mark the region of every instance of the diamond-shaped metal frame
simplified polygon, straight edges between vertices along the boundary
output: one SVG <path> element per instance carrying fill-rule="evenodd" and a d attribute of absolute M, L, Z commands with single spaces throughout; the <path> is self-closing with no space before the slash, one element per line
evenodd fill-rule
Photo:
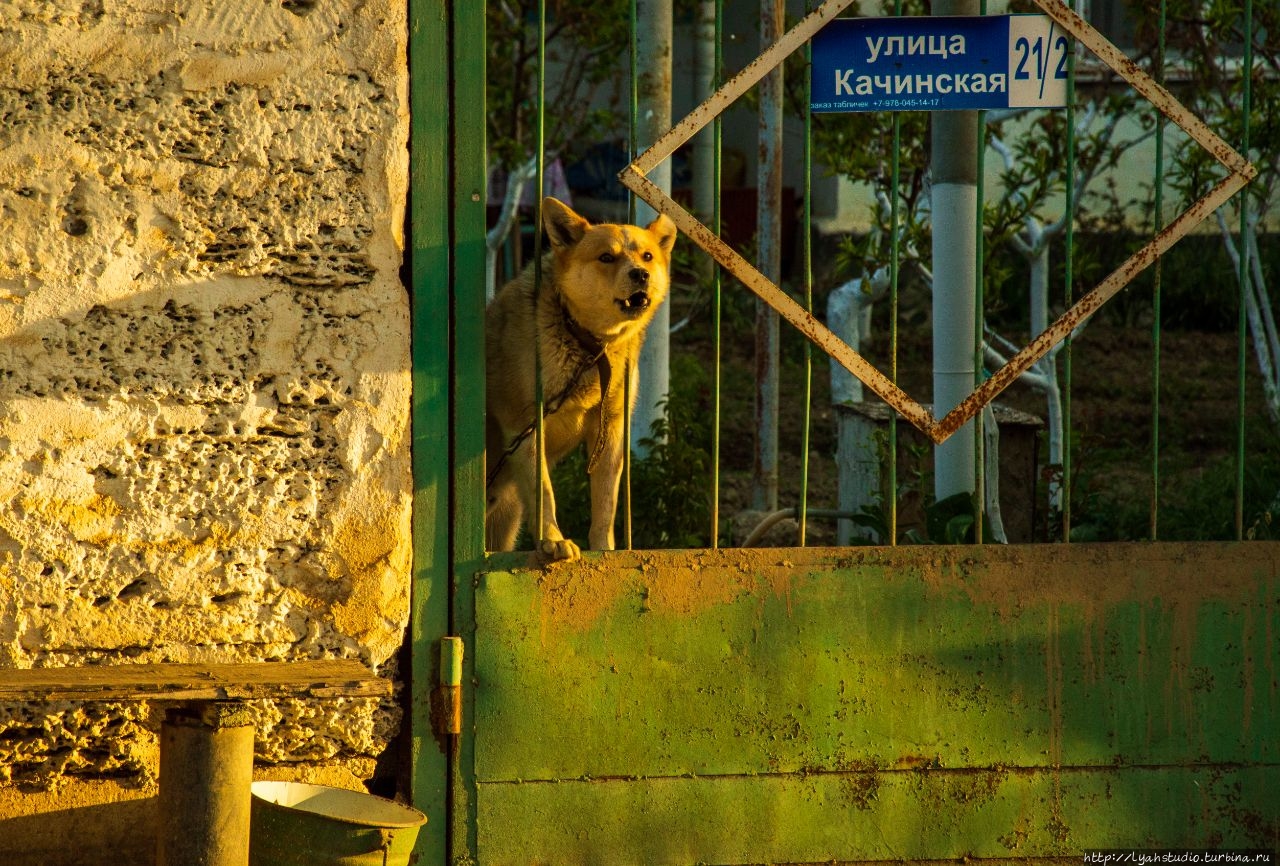
<path fill-rule="evenodd" d="M 804 43 L 853 0 L 827 0 L 665 134 L 619 174 L 620 181 L 654 209 L 671 217 L 679 229 L 751 290 L 934 442 L 941 444 L 1167 250 L 1256 177 L 1256 168 L 1075 12 L 1058 0 L 1033 0 L 1045 12 L 1213 156 L 1228 172 L 1227 176 L 1162 230 L 970 394 L 940 421 L 815 318 L 714 233 L 646 178 L 649 173 Z"/>

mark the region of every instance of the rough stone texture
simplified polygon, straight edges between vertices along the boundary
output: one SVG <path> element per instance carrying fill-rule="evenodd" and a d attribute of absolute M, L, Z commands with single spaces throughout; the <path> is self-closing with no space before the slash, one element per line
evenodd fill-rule
<path fill-rule="evenodd" d="M 0 0 L 0 666 L 17 667 L 144 661 L 244 660 L 328 656 L 358 657 L 391 673 L 407 617 L 410 551 L 408 300 L 398 278 L 407 177 L 405 0 L 323 3 L 316 0 L 75 0 Z M 47 787 L 70 775 L 145 777 L 154 770 L 156 709 L 130 704 L 0 705 L 0 781 Z M 368 770 L 399 724 L 392 703 L 284 701 L 258 705 L 260 759 L 311 762 L 345 757 Z"/>

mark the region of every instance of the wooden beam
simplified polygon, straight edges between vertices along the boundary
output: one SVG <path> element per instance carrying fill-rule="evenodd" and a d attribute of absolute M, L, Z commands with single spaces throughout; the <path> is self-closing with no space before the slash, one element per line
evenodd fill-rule
<path fill-rule="evenodd" d="M 79 700 L 225 700 L 278 698 L 384 697 L 392 693 L 393 681 L 379 677 L 359 661 L 348 659 L 216 664 L 121 664 L 69 667 L 0 670 L 0 701 Z"/>

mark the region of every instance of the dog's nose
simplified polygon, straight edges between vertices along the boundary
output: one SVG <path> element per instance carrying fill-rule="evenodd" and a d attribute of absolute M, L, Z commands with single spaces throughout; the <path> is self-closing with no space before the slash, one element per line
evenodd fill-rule
<path fill-rule="evenodd" d="M 629 274 L 631 281 L 638 286 L 642 286 L 647 285 L 649 278 L 649 272 L 642 268 L 632 268 Z"/>

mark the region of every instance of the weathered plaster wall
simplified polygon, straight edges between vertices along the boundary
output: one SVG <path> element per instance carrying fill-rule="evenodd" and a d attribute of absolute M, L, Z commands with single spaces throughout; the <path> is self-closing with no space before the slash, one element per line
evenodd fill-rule
<path fill-rule="evenodd" d="M 407 617 L 409 557 L 408 302 L 398 278 L 407 177 L 405 0 L 222 0 L 212 3 L 189 0 L 0 0 L 0 666 L 346 656 L 391 670 Z M 143 705 L 0 705 L 0 783 L 45 786 L 78 774 L 146 779 L 154 770 L 156 711 Z M 362 701 L 339 706 L 284 702 L 260 707 L 259 758 L 272 761 L 343 759 L 365 775 L 399 724 L 394 706 Z"/>

